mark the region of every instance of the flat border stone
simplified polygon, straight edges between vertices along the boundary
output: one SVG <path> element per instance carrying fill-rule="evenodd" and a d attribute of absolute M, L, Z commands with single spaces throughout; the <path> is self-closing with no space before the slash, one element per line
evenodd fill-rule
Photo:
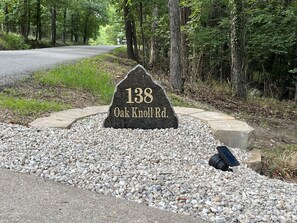
<path fill-rule="evenodd" d="M 234 120 L 235 118 L 233 117 L 220 112 L 209 112 L 205 111 L 205 112 L 196 113 L 192 114 L 188 114 L 191 116 L 199 119 L 203 121 L 211 121 L 228 120 Z"/>
<path fill-rule="evenodd" d="M 215 137 L 219 140 L 226 145 L 231 147 L 236 148 L 246 149 L 250 147 L 250 140 L 252 133 L 255 130 L 246 123 L 242 121 L 236 120 L 223 120 L 221 121 L 209 121 L 208 123 L 210 126 Z"/>
<path fill-rule="evenodd" d="M 173 108 L 175 111 L 175 113 L 185 115 L 193 114 L 203 112 L 205 112 L 205 110 L 201 109 L 194 108 L 182 107 L 176 106 L 178 107 L 173 107 Z"/>
<path fill-rule="evenodd" d="M 37 119 L 29 124 L 29 126 L 40 128 L 50 127 L 51 128 L 62 128 L 69 129 L 72 125 L 74 123 L 79 119 L 94 115 L 101 113 L 106 113 L 108 110 L 109 106 L 97 106 L 93 107 L 88 107 L 81 109 L 71 109 L 63 111 L 51 113 L 49 117 L 41 118 Z"/>
<path fill-rule="evenodd" d="M 37 119 L 30 123 L 29 122 L 29 126 L 39 128 L 58 128 L 69 129 L 71 126 L 76 120 L 77 119 L 64 119 L 60 118 L 55 119 L 50 117 L 44 117 L 46 118 L 41 118 Z"/>
<path fill-rule="evenodd" d="M 244 122 L 237 120 L 233 117 L 220 112 L 208 112 L 201 109 L 181 107 L 173 107 L 174 111 L 178 114 L 184 115 L 188 115 L 192 117 L 197 118 L 208 123 L 210 126 L 215 137 L 227 146 L 235 148 L 247 149 L 250 145 L 250 140 L 252 133 L 254 129 Z M 107 113 L 109 109 L 108 105 L 104 106 L 87 107 L 82 109 L 71 109 L 63 111 L 52 113 L 49 117 L 41 118 L 29 123 L 29 126 L 41 128 L 41 127 L 64 128 L 70 128 L 73 123 L 82 118 L 101 113 Z"/>
<path fill-rule="evenodd" d="M 52 113 L 50 116 L 51 117 L 55 119 L 78 119 L 82 117 L 86 117 L 92 114 L 87 110 L 81 109 L 69 109 L 64 111 Z"/>
<path fill-rule="evenodd" d="M 251 139 L 254 129 L 246 123 L 242 121 L 237 120 L 233 117 L 219 112 L 207 112 L 201 109 L 181 107 L 173 107 L 174 111 L 178 114 L 190 116 L 204 121 L 210 125 L 214 137 L 220 141 L 227 146 L 234 148 L 247 149 L 251 146 Z M 40 118 L 28 124 L 30 126 L 40 128 L 70 128 L 73 123 L 82 118 L 102 113 L 107 113 L 109 109 L 109 105 L 104 106 L 100 106 L 88 107 L 81 109 L 71 109 L 64 111 L 52 113 L 49 117 Z M 244 163 L 256 172 L 260 172 L 262 168 L 261 159 L 261 151 L 254 149 L 248 152 L 248 160 Z"/>
<path fill-rule="evenodd" d="M 257 149 L 253 149 L 247 152 L 248 158 L 248 160 L 244 163 L 250 168 L 256 172 L 259 173 L 261 173 L 262 169 L 261 151 L 262 150 Z"/>

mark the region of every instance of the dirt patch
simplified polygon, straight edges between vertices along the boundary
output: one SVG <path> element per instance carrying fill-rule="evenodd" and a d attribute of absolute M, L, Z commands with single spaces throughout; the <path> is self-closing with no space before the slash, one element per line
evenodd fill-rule
<path fill-rule="evenodd" d="M 3 91 L 15 97 L 33 98 L 39 100 L 60 102 L 65 104 L 69 106 L 69 108 L 84 108 L 84 107 L 100 105 L 101 104 L 99 95 L 95 95 L 87 91 L 75 89 L 68 88 L 61 86 L 52 86 L 40 84 L 35 82 L 32 77 L 25 80 L 19 83 L 12 88 L 3 89 L 5 90 Z M 27 126 L 30 122 L 38 118 L 43 117 L 49 116 L 50 112 L 39 113 L 35 114 L 31 114 L 25 115 L 14 112 L 12 110 L 0 108 L 0 122 L 18 124 Z"/>

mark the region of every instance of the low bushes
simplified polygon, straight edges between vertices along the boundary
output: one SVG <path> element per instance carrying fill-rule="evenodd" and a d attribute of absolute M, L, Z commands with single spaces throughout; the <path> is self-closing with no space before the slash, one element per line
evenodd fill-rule
<path fill-rule="evenodd" d="M 0 34 L 0 50 L 11 50 L 28 49 L 29 47 L 29 45 L 25 43 L 25 41 L 23 37 L 21 35 L 13 33 L 10 33 L 6 34 Z"/>

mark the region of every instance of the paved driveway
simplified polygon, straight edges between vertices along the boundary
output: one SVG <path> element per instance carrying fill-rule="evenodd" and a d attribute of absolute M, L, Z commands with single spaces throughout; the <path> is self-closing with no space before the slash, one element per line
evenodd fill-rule
<path fill-rule="evenodd" d="M 65 47 L 59 47 L 28 50 L 4 51 L 0 51 L 0 86 L 13 84 L 14 82 L 35 71 L 43 69 L 47 69 L 55 65 L 77 60 L 78 59 L 90 57 L 104 53 L 108 52 L 117 47 L 118 46 L 67 46 Z"/>

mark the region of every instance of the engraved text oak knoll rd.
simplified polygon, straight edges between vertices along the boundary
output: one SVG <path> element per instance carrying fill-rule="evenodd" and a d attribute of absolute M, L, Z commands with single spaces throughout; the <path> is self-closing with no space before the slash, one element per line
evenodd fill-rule
<path fill-rule="evenodd" d="M 151 77 L 141 65 L 137 65 L 134 69 L 132 69 L 122 81 L 117 85 L 109 111 L 108 117 L 104 120 L 104 127 L 140 129 L 151 129 L 174 128 L 178 128 L 178 119 L 167 97 L 163 88 L 158 84 L 153 81 Z"/>

